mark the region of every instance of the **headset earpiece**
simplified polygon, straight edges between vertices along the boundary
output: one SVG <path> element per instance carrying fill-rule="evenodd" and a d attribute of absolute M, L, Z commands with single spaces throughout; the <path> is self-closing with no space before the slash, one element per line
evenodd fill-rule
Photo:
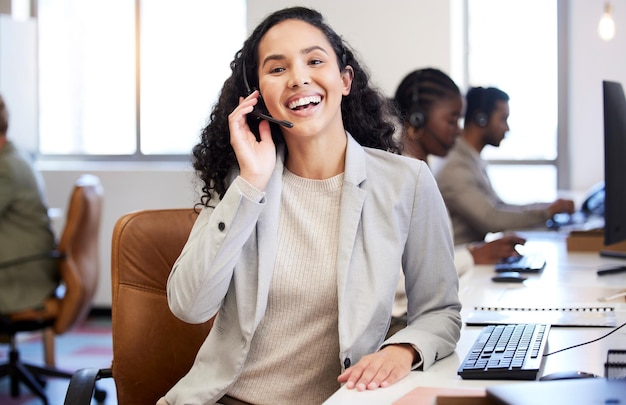
<path fill-rule="evenodd" d="M 423 111 L 422 110 L 418 110 L 416 109 L 415 111 L 411 112 L 408 119 L 410 124 L 414 127 L 416 128 L 420 128 L 424 126 L 425 125 L 426 117 Z"/>
<path fill-rule="evenodd" d="M 413 127 L 417 129 L 423 127 L 426 123 L 426 114 L 421 108 L 419 104 L 419 93 L 416 86 L 412 89 L 411 100 L 411 106 L 407 112 L 408 120 Z"/>
<path fill-rule="evenodd" d="M 482 128 L 486 127 L 488 124 L 488 115 L 483 112 L 479 112 L 475 114 L 474 120 L 477 125 Z"/>
<path fill-rule="evenodd" d="M 481 87 L 474 91 L 479 91 L 478 96 L 479 96 L 478 100 L 478 104 L 474 116 L 474 121 L 479 127 L 484 128 L 488 126 L 489 120 L 489 115 L 484 112 L 490 110 L 487 105 L 487 90 Z"/>

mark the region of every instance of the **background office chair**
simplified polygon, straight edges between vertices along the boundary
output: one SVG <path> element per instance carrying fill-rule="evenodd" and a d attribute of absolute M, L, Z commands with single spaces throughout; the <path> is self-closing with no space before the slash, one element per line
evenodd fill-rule
<path fill-rule="evenodd" d="M 122 216 L 115 225 L 113 230 L 111 267 L 112 277 L 112 320 L 113 360 L 111 369 L 83 369 L 76 372 L 70 382 L 64 404 L 89 404 L 95 381 L 101 378 L 113 377 L 115 382 L 118 404 L 153 404 L 173 386 L 190 368 L 200 347 L 213 324 L 213 320 L 200 324 L 188 324 L 175 317 L 168 308 L 166 293 L 166 285 L 169 274 L 187 239 L 197 214 L 193 209 L 164 209 L 139 211 Z"/>
<path fill-rule="evenodd" d="M 0 315 L 0 334 L 8 335 L 10 347 L 9 362 L 0 366 L 0 378 L 8 375 L 11 380 L 11 395 L 15 397 L 19 396 L 19 382 L 24 383 L 47 404 L 47 400 L 44 389 L 44 376 L 71 378 L 72 373 L 49 366 L 39 366 L 23 363 L 20 359 L 15 336 L 21 332 L 44 331 L 52 331 L 52 336 L 63 334 L 83 321 L 91 308 L 91 303 L 97 286 L 98 276 L 98 240 L 102 208 L 103 191 L 98 177 L 90 175 L 83 175 L 74 184 L 67 209 L 65 224 L 56 251 L 44 255 L 58 261 L 61 280 L 58 296 L 49 298 L 44 304 L 44 309 L 33 309 Z M 47 352 L 53 353 L 53 339 L 43 339 L 48 343 Z M 41 255 L 23 260 L 42 260 Z"/>

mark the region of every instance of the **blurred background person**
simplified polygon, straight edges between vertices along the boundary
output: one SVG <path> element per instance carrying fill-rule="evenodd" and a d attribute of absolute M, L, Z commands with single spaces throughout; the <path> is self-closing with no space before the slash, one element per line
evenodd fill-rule
<path fill-rule="evenodd" d="M 4 99 L 0 95 L 0 313 L 11 313 L 26 309 L 40 307 L 46 299 L 53 294 L 60 281 L 56 262 L 48 257 L 55 247 L 55 240 L 47 210 L 43 189 L 43 182 L 39 173 L 35 171 L 28 156 L 20 152 L 7 137 L 9 125 L 9 115 Z"/>
<path fill-rule="evenodd" d="M 399 112 L 402 125 L 400 136 L 403 148 L 402 154 L 426 161 L 430 155 L 445 157 L 455 144 L 460 134 L 459 120 L 462 116 L 463 100 L 460 90 L 453 80 L 443 71 L 433 68 L 424 68 L 410 73 L 402 80 L 396 91 L 394 100 Z M 460 275 L 474 264 L 494 264 L 500 259 L 516 254 L 515 245 L 525 243 L 524 239 L 514 235 L 508 235 L 485 244 L 484 238 L 471 239 L 470 244 L 456 245 L 455 261 Z"/>
<path fill-rule="evenodd" d="M 436 177 L 440 190 L 448 208 L 452 222 L 455 244 L 466 243 L 484 239 L 487 233 L 494 233 L 542 226 L 557 213 L 573 213 L 575 208 L 573 200 L 561 199 L 552 202 L 525 204 L 510 204 L 503 201 L 493 189 L 487 171 L 487 164 L 479 155 L 486 145 L 498 147 L 508 131 L 509 97 L 504 91 L 493 87 L 474 87 L 469 90 L 466 96 L 466 107 L 463 132 L 437 171 Z"/>

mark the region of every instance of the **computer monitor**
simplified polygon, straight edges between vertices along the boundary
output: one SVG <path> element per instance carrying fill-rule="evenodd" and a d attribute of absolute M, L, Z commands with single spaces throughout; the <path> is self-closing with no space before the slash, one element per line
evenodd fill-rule
<path fill-rule="evenodd" d="M 604 80 L 603 84 L 604 146 L 605 205 L 604 218 L 605 216 L 604 245 L 611 245 L 626 240 L 626 99 L 621 83 Z M 626 252 L 617 252 L 622 254 L 626 259 Z"/>

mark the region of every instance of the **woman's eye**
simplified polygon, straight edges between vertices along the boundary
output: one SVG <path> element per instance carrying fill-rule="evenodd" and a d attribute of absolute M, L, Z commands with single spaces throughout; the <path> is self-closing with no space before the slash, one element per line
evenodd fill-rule
<path fill-rule="evenodd" d="M 309 64 L 314 65 L 318 65 L 322 63 L 323 63 L 323 61 L 319 59 L 314 59 L 309 62 Z"/>
<path fill-rule="evenodd" d="M 277 68 L 272 68 L 270 71 L 270 73 L 280 73 L 284 71 L 285 69 L 282 67 L 275 67 Z"/>

